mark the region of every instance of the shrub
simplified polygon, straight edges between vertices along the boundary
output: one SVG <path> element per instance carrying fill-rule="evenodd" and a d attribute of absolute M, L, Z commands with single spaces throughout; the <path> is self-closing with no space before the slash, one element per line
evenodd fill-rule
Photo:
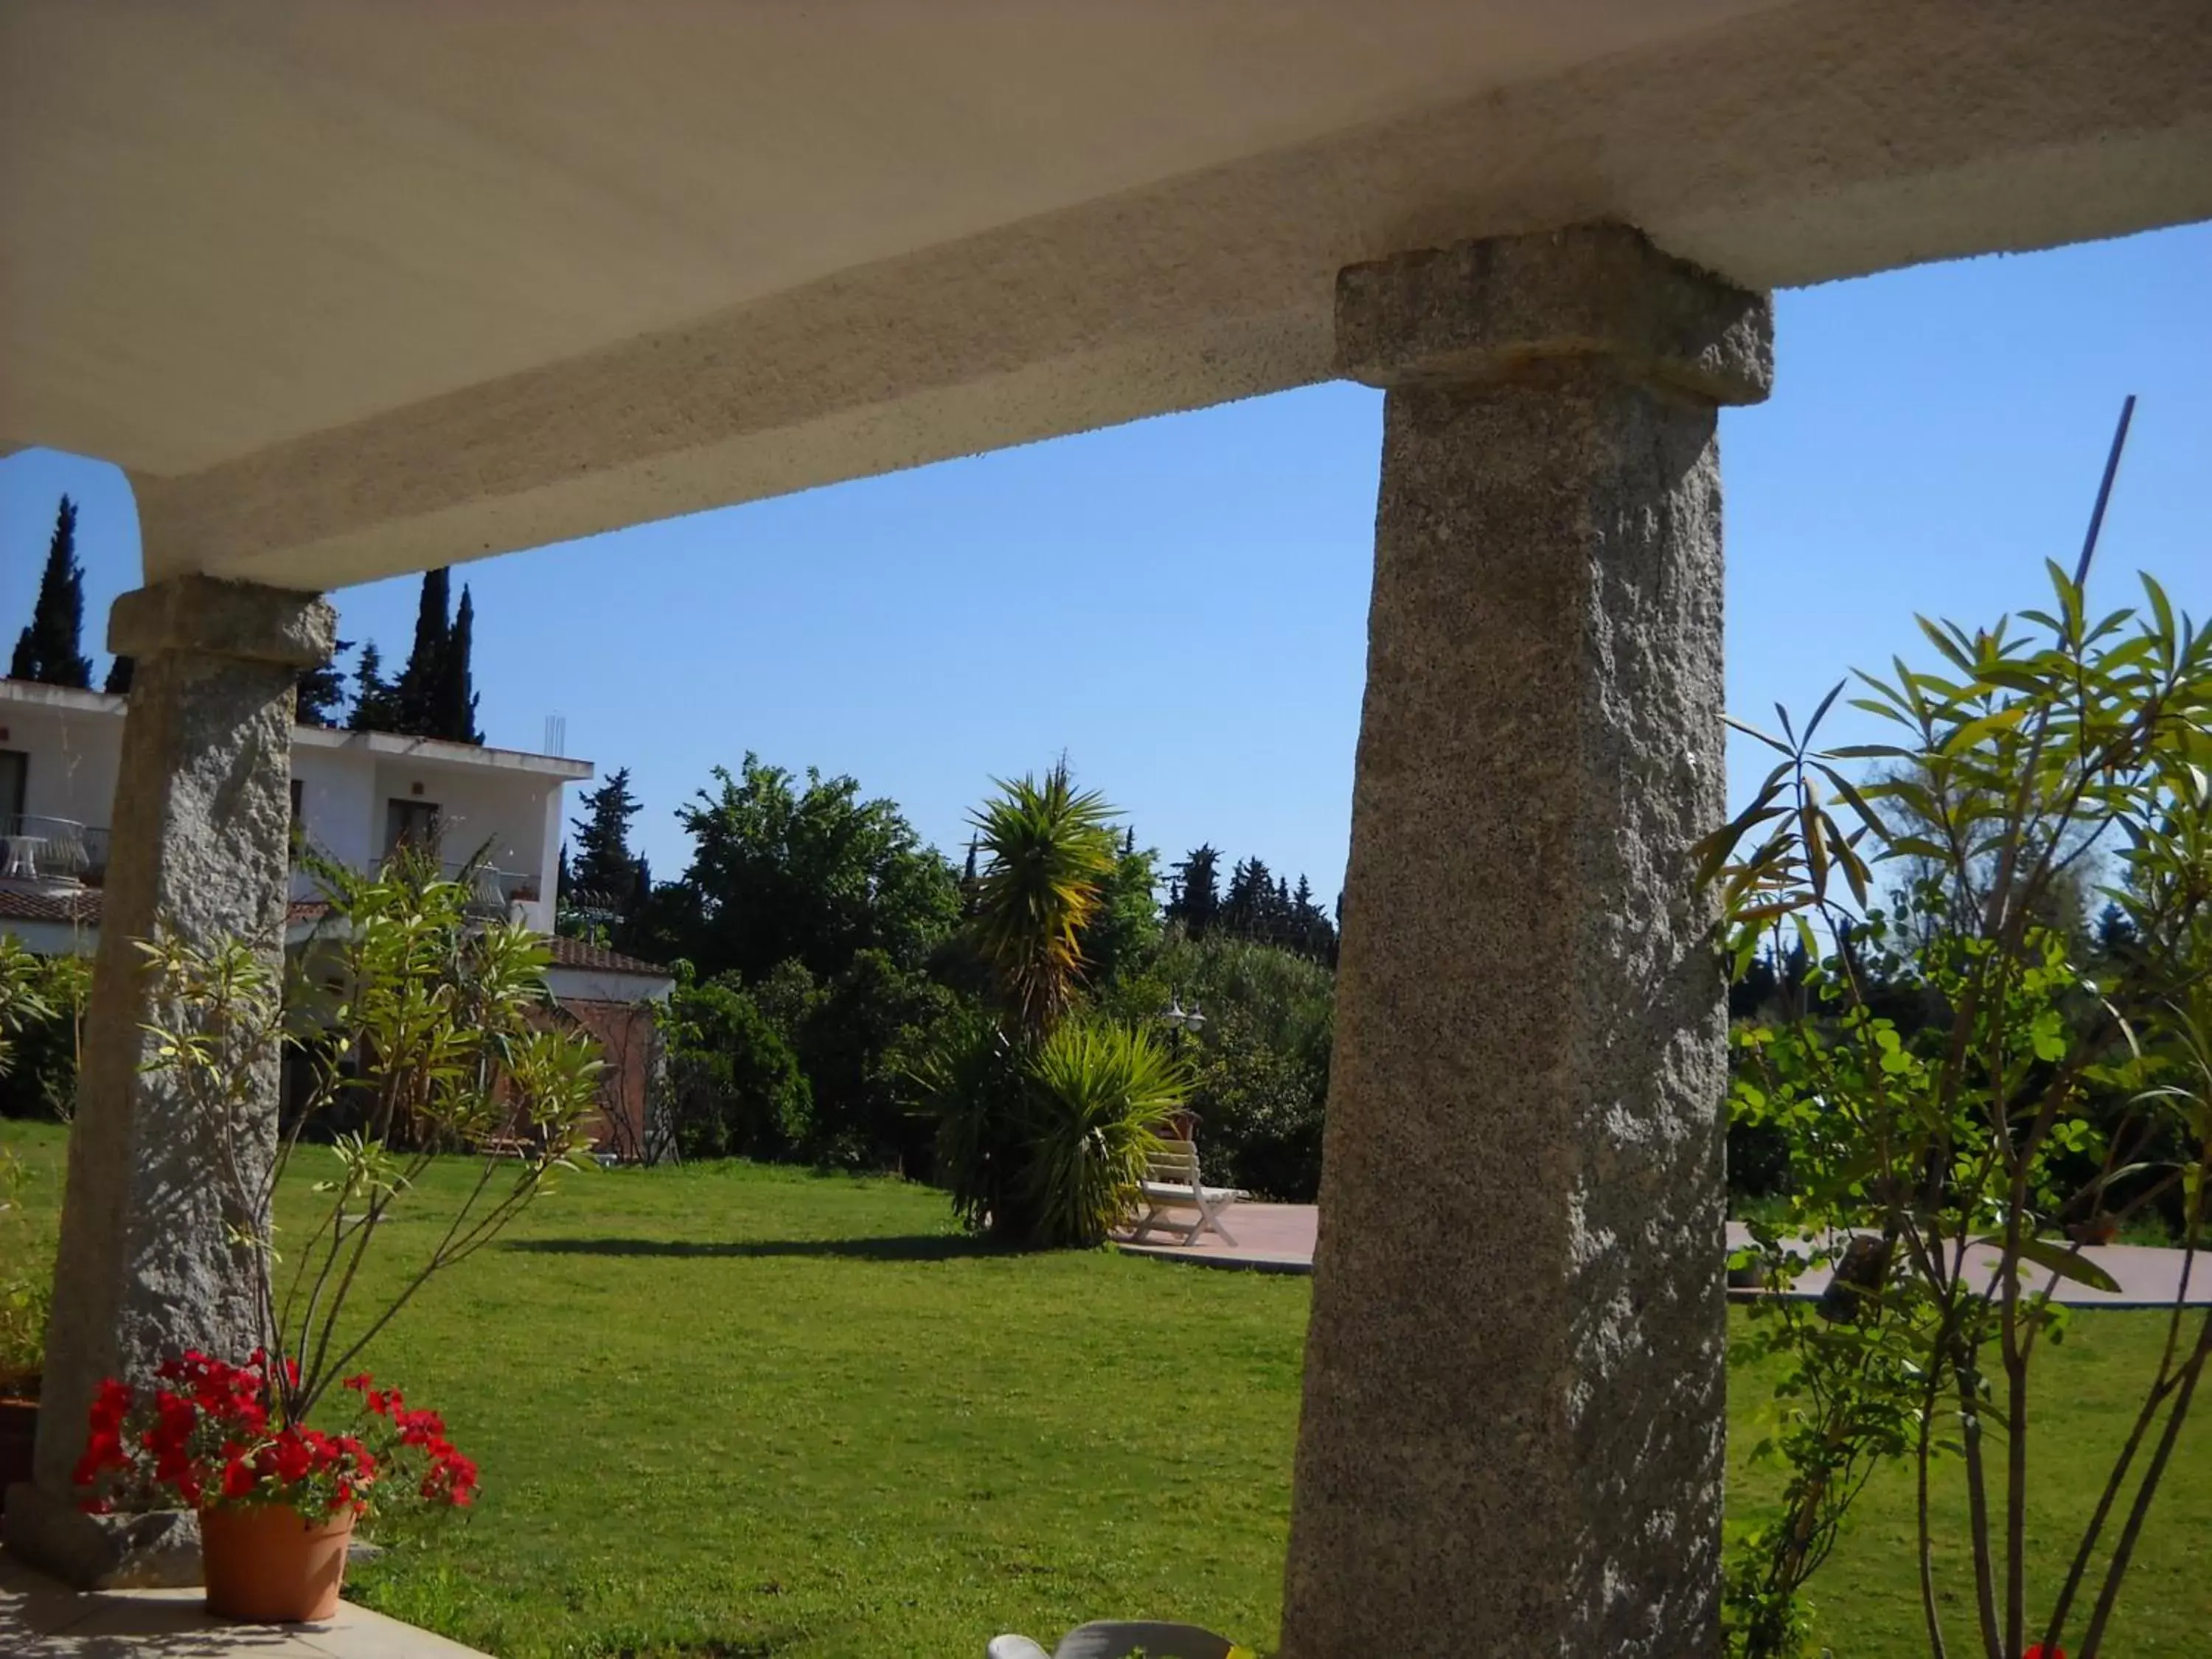
<path fill-rule="evenodd" d="M 1064 1022 L 1035 1050 L 1026 1070 L 1031 1242 L 1049 1246 L 1096 1246 L 1126 1216 L 1135 1200 L 1147 1150 L 1188 1097 L 1188 1079 L 1157 1037 L 1143 1027 L 1094 1020 Z"/>
<path fill-rule="evenodd" d="M 1244 1010 L 1232 1009 L 1212 1017 L 1198 1048 L 1189 1104 L 1200 1121 L 1206 1178 L 1284 1202 L 1312 1202 L 1318 1194 L 1328 1079 L 1327 1061 L 1315 1065 L 1273 1047 Z"/>
<path fill-rule="evenodd" d="M 1320 963 L 1280 946 L 1216 936 L 1194 941 L 1177 936 L 1161 950 L 1145 972 L 1116 984 L 1101 1001 L 1107 1011 L 1125 1019 L 1152 1020 L 1172 1000 L 1203 1010 L 1206 1021 L 1197 1033 L 1173 1040 L 1194 1071 L 1189 1105 L 1200 1121 L 1200 1136 L 1209 1176 L 1280 1200 L 1308 1202 L 1317 1197 L 1333 1030 L 1334 972 Z"/>
<path fill-rule="evenodd" d="M 1888 722 L 1895 742 L 1822 751 L 1814 739 L 1840 684 L 1800 732 L 1754 735 L 1782 757 L 1747 808 L 1703 844 L 1703 874 L 1717 884 L 1736 974 L 1794 939 L 1806 964 L 1802 994 L 1773 1023 L 1738 1027 L 1735 1112 L 1782 1135 L 1790 1166 L 1784 1222 L 1754 1221 L 1759 1255 L 1783 1284 L 1810 1261 L 1837 1271 L 1815 1313 L 1787 1300 L 1764 1304 L 1753 1345 L 1780 1356 L 1789 1468 L 1782 1520 L 1749 1536 L 1729 1574 L 1730 1647 L 1755 1659 L 1792 1650 L 1798 1589 L 1817 1571 L 1867 1475 L 1883 1460 L 1911 1458 L 1919 1482 L 1920 1598 L 1931 1652 L 1946 1651 L 1946 1603 L 1968 1607 L 1981 1652 L 2017 1655 L 2031 1642 L 2094 1659 L 2212 1346 L 2212 1316 L 2177 1302 L 2101 1490 L 2034 1498 L 2069 1519 L 2063 1534 L 2039 1525 L 2035 1544 L 2071 1558 L 2062 1583 L 2030 1595 L 2031 1438 L 2049 1382 L 2034 1358 L 2066 1328 L 2051 1290 L 2061 1280 L 2117 1290 L 2069 1219 L 2126 1217 L 2166 1194 L 2179 1201 L 2185 1245 L 2200 1249 L 2212 1199 L 2212 635 L 2176 614 L 2155 581 L 2142 578 L 2145 607 L 2094 618 L 2083 607 L 2087 553 L 2074 578 L 2051 566 L 2054 606 L 1977 632 L 1922 621 L 1941 667 L 1863 680 L 1859 706 Z M 1926 1492 L 1948 1471 L 1966 1489 L 1968 1527 L 1939 1554 Z M 2104 867 L 2110 906 L 2094 950 L 2080 927 L 2084 880 Z M 1887 909 L 1869 902 L 1881 866 L 1903 878 Z M 1855 782 L 1838 765 L 1856 758 L 1886 769 Z"/>
<path fill-rule="evenodd" d="M 0 935 L 0 1116 L 67 1121 L 73 1115 L 82 1010 L 89 986 L 90 960 L 73 954 L 42 958 L 27 951 L 10 936 Z"/>
<path fill-rule="evenodd" d="M 948 1190 L 956 1215 L 968 1226 L 1015 1243 L 1030 1236 L 1029 1184 L 1024 1178 L 1024 1081 L 1019 1054 L 994 1015 L 978 1005 L 965 1005 L 940 1024 L 931 1041 L 919 1049 L 906 1074 L 915 1112 L 936 1125 L 934 1178 Z"/>
<path fill-rule="evenodd" d="M 938 1123 L 937 1172 L 964 1223 L 1006 1243 L 1092 1247 L 1127 1215 L 1133 1201 L 1146 1150 L 1187 1098 L 1188 1077 L 1156 1036 L 1139 1027 L 1097 1018 L 1065 1021 L 1034 1047 L 1009 1036 L 988 1011 L 970 1006 L 948 1018 L 909 1074 L 918 1108 Z"/>
<path fill-rule="evenodd" d="M 813 1120 L 812 1097 L 796 1056 L 784 1037 L 742 988 L 720 981 L 681 988 L 672 998 L 667 1015 L 677 1150 L 685 1158 L 784 1156 L 811 1134 Z"/>

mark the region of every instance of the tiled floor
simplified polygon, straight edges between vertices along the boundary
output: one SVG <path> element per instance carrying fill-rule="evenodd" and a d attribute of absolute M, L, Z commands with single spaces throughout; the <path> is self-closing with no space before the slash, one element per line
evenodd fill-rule
<path fill-rule="evenodd" d="M 1238 1202 L 1223 1218 L 1237 1243 L 1233 1248 L 1209 1232 L 1188 1248 L 1168 1242 L 1156 1233 L 1146 1245 L 1120 1242 L 1122 1249 L 1211 1266 L 1299 1273 L 1311 1273 L 1318 1227 L 1318 1210 L 1313 1206 Z M 2056 1299 L 2075 1306 L 2171 1307 L 2182 1284 L 2185 1253 L 2177 1249 L 2110 1244 L 2085 1249 L 2084 1256 L 2107 1272 L 2120 1287 L 2116 1294 L 2070 1281 L 2059 1282 Z M 2212 1257 L 2190 1263 L 2187 1302 L 2200 1305 L 2212 1304 Z M 1806 1273 L 1796 1288 L 1799 1295 L 1815 1296 L 1826 1286 L 1829 1274 L 1823 1271 Z M 1729 1223 L 1727 1230 L 1731 1250 L 1748 1243 L 1748 1232 L 1741 1224 Z M 1994 1252 L 1984 1250 L 1976 1256 L 1985 1276 Z M 2039 1287 L 2048 1275 L 2036 1275 Z"/>
<path fill-rule="evenodd" d="M 228 1655 L 270 1659 L 468 1659 L 476 1650 L 347 1603 L 327 1624 L 280 1626 L 240 1626 L 213 1620 L 204 1612 L 198 1589 L 76 1594 L 41 1576 L 0 1549 L 0 1654 L 9 1659 L 124 1659 L 124 1656 L 150 1656 L 154 1659 L 226 1659 Z"/>

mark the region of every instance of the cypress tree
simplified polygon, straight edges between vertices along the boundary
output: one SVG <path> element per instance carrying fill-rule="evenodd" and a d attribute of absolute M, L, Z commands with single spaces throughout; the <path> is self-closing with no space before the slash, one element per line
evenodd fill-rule
<path fill-rule="evenodd" d="M 1171 896 L 1165 912 L 1170 920 L 1182 921 L 1188 939 L 1200 939 L 1218 923 L 1220 904 L 1218 881 L 1218 850 L 1204 842 L 1176 866 Z"/>
<path fill-rule="evenodd" d="M 118 655 L 112 661 L 103 684 L 103 691 L 109 695 L 128 696 L 135 676 L 135 659 L 127 655 Z"/>
<path fill-rule="evenodd" d="M 83 613 L 82 570 L 75 556 L 76 504 L 65 495 L 61 498 L 30 625 L 21 630 L 10 662 L 9 678 L 79 689 L 90 689 L 93 664 L 80 650 Z"/>
<path fill-rule="evenodd" d="M 441 568 L 424 572 L 418 602 L 418 612 L 411 651 L 392 690 L 396 724 L 388 728 L 413 736 L 429 737 L 439 735 L 440 696 L 451 639 L 449 571 Z"/>
<path fill-rule="evenodd" d="M 439 667 L 428 735 L 465 744 L 481 744 L 483 739 L 475 719 L 478 699 L 473 690 L 471 666 L 473 623 L 472 596 L 465 584 Z"/>

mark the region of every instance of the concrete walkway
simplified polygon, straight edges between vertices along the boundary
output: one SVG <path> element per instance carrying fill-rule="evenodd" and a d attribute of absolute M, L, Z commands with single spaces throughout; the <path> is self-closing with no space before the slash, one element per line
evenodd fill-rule
<path fill-rule="evenodd" d="M 346 1602 L 330 1622 L 297 1626 L 245 1626 L 215 1620 L 205 1613 L 198 1589 L 76 1593 L 44 1577 L 0 1549 L 0 1654 L 15 1659 L 106 1659 L 128 1654 L 164 1659 L 227 1659 L 227 1656 L 252 1656 L 254 1659 L 471 1659 L 477 1650 Z"/>
<path fill-rule="evenodd" d="M 1218 1267 L 1310 1274 L 1318 1227 L 1318 1208 L 1306 1205 L 1239 1203 L 1226 1214 L 1226 1224 L 1238 1243 L 1231 1248 L 1210 1233 L 1189 1248 L 1154 1241 L 1142 1245 L 1116 1241 L 1124 1251 Z M 2180 1284 L 2185 1253 L 2178 1249 L 2114 1244 L 2085 1249 L 2084 1258 L 2104 1269 L 2121 1287 L 2116 1294 L 2069 1281 L 2059 1281 L 2055 1299 L 2072 1306 L 2122 1308 L 2172 1306 Z M 2192 1305 L 2212 1305 L 2212 1260 L 2202 1256 L 2192 1265 L 2186 1301 Z M 1827 1285 L 1829 1275 L 1825 1270 L 1807 1273 L 1794 1289 L 1796 1294 L 1816 1297 Z M 1727 1226 L 1730 1250 L 1749 1243 L 1747 1229 L 1733 1221 Z M 1981 1271 L 1986 1275 L 1996 1252 L 1978 1252 Z"/>

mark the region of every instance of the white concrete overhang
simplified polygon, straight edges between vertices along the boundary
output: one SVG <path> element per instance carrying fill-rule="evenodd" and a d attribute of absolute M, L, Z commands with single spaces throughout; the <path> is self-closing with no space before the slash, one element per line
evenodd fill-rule
<path fill-rule="evenodd" d="M 2212 2 L 1966 0 L 857 0 L 804 8 L 674 0 L 0 0 L 0 447 L 40 443 L 118 460 L 134 476 L 150 576 L 191 569 L 319 588 L 1327 378 L 1331 283 L 1342 264 L 1405 248 L 1612 216 L 1747 286 L 1786 287 L 1971 252 L 2027 249 L 2212 216 Z"/>
<path fill-rule="evenodd" d="M 566 782 L 589 780 L 595 773 L 592 762 L 379 732 L 356 732 L 300 725 L 293 729 L 295 749 L 342 750 L 370 754 L 421 769 L 499 773 L 529 775 Z"/>
<path fill-rule="evenodd" d="M 0 702 L 98 716 L 120 718 L 127 706 L 125 697 L 94 691 L 0 677 Z"/>
<path fill-rule="evenodd" d="M 347 750 L 386 757 L 425 769 L 525 775 L 565 782 L 587 781 L 594 775 L 594 764 L 588 761 L 379 732 L 362 732 L 295 724 L 291 733 L 295 750 Z M 82 715 L 120 720 L 128 709 L 125 696 L 9 678 L 0 678 L 0 702 L 63 710 Z"/>

